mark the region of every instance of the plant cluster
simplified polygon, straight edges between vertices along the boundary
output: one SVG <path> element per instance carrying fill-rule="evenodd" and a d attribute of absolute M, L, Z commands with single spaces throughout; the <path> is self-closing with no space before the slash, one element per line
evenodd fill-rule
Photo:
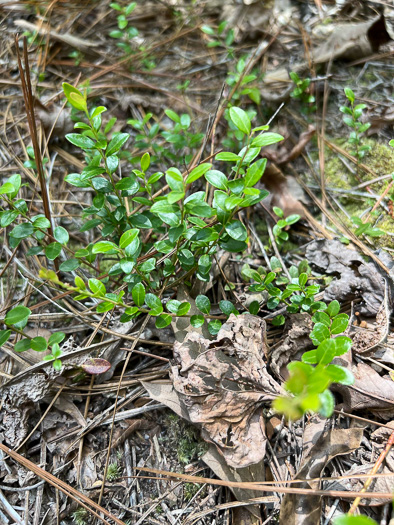
<path fill-rule="evenodd" d="M 203 25 L 200 30 L 207 35 L 212 37 L 207 44 L 207 48 L 220 47 L 224 47 L 226 50 L 229 58 L 234 58 L 234 50 L 232 46 L 234 39 L 234 29 L 230 29 L 226 31 L 228 23 L 227 21 L 222 21 L 216 29 L 208 25 Z"/>
<path fill-rule="evenodd" d="M 352 216 L 352 221 L 357 227 L 358 228 L 354 232 L 356 236 L 366 235 L 372 237 L 379 237 L 385 234 L 385 232 L 377 227 L 373 227 L 371 223 L 369 222 L 363 222 L 360 218 L 356 216 Z"/>
<path fill-rule="evenodd" d="M 151 159 L 152 164 L 158 161 L 162 161 L 169 160 L 175 162 L 182 156 L 185 162 L 189 163 L 193 156 L 193 152 L 202 142 L 204 134 L 193 132 L 190 115 L 186 114 L 179 115 L 172 110 L 168 109 L 164 111 L 166 115 L 174 124 L 173 128 L 160 132 L 160 128 L 157 122 L 150 123 L 154 114 L 148 112 L 143 119 L 130 119 L 127 121 L 137 132 L 135 139 L 135 145 L 138 149 L 143 151 L 148 149 L 154 153 Z M 163 140 L 159 142 L 160 137 L 171 147 L 164 147 Z"/>
<path fill-rule="evenodd" d="M 137 4 L 136 2 L 132 2 L 126 6 L 122 6 L 117 3 L 111 3 L 110 6 L 111 8 L 119 13 L 117 16 L 117 21 L 118 29 L 110 32 L 109 36 L 117 40 L 116 45 L 127 55 L 132 54 L 133 50 L 130 45 L 130 41 L 138 35 L 138 31 L 134 26 L 129 26 L 128 17 L 134 10 Z"/>
<path fill-rule="evenodd" d="M 90 515 L 87 509 L 83 508 L 84 507 L 79 507 L 77 510 L 72 513 L 73 522 L 77 525 L 85 525 L 89 522 L 88 521 Z"/>
<path fill-rule="evenodd" d="M 366 154 L 371 150 L 371 146 L 367 145 L 361 145 L 361 136 L 367 131 L 371 125 L 369 122 L 361 122 L 363 111 L 367 106 L 364 104 L 359 104 L 355 105 L 355 97 L 354 93 L 350 88 L 346 87 L 344 90 L 346 96 L 351 106 L 340 106 L 340 111 L 345 114 L 343 120 L 347 126 L 349 126 L 352 130 L 350 133 L 348 141 L 355 148 L 350 153 L 356 158 L 358 162 L 362 160 Z"/>
<path fill-rule="evenodd" d="M 187 465 L 194 461 L 198 460 L 207 450 L 207 443 L 200 438 L 199 433 L 195 426 L 192 425 L 180 418 L 175 414 L 170 414 L 167 418 L 167 426 L 168 432 L 166 438 L 160 438 L 166 441 L 171 448 L 175 448 L 178 459 L 181 464 Z"/>
<path fill-rule="evenodd" d="M 316 111 L 315 99 L 314 95 L 310 93 L 309 86 L 310 88 L 311 79 L 309 78 L 301 79 L 296 72 L 290 72 L 289 75 L 295 86 L 293 90 L 290 94 L 291 97 L 300 101 L 302 106 L 302 109 L 307 115 Z"/>
<path fill-rule="evenodd" d="M 227 115 L 242 145 L 238 153 L 223 151 L 214 157 L 219 166 L 204 162 L 183 173 L 173 166 L 164 172 L 151 170 L 151 155 L 146 151 L 139 160 L 139 168 L 119 176 L 118 167 L 123 147 L 129 139 L 129 133 L 112 132 L 113 118 L 105 126 L 101 118 L 106 109 L 103 105 L 88 110 L 87 93 L 65 83 L 63 87 L 66 98 L 72 107 L 85 116 L 73 126 L 81 132 L 67 134 L 67 140 L 84 151 L 86 166 L 81 173 L 67 174 L 66 181 L 76 188 L 90 188 L 94 194 L 92 205 L 84 210 L 82 232 L 94 229 L 99 234 L 95 241 L 75 251 L 69 247 L 69 234 L 63 227 L 57 226 L 50 235 L 50 221 L 43 216 L 28 217 L 26 201 L 17 198 L 22 178 L 14 174 L 0 189 L 0 195 L 10 209 L 0 209 L 0 225 L 6 227 L 18 222 L 10 232 L 10 245 L 14 250 L 22 240 L 31 244 L 27 255 L 42 254 L 49 261 L 61 258 L 59 274 L 47 267 L 41 269 L 40 278 L 75 295 L 76 300 L 93 302 L 97 313 L 120 310 L 120 322 L 127 322 L 144 313 L 154 317 L 158 328 L 167 327 L 175 317 L 188 317 L 193 328 L 206 324 L 210 333 L 215 336 L 229 315 L 240 313 L 231 301 L 223 300 L 218 304 L 223 315 L 212 315 L 210 299 L 204 294 L 194 298 L 199 314 L 189 314 L 191 303 L 171 298 L 179 283 L 189 284 L 194 280 L 209 281 L 212 264 L 219 249 L 235 253 L 242 253 L 247 248 L 248 232 L 242 221 L 242 211 L 258 203 L 268 195 L 267 191 L 255 188 L 264 173 L 267 161 L 259 156 L 262 148 L 283 140 L 282 136 L 268 131 L 268 125 L 252 128 L 250 116 L 237 106 L 227 109 Z M 273 256 L 270 270 L 243 268 L 243 276 L 256 282 L 249 287 L 252 292 L 266 291 L 269 297 L 267 307 L 273 310 L 280 305 L 286 305 L 288 313 L 305 312 L 310 313 L 314 326 L 310 336 L 317 349 L 304 354 L 302 362 L 289 364 L 290 377 L 284 386 L 294 397 L 276 399 L 275 408 L 292 418 L 298 417 L 308 410 L 318 411 L 328 416 L 333 410 L 333 398 L 328 389 L 333 381 L 351 384 L 352 376 L 347 370 L 331 363 L 333 358 L 346 352 L 351 347 L 351 340 L 341 334 L 347 327 L 348 315 L 339 313 L 339 305 L 335 300 L 328 305 L 315 299 L 320 287 L 309 283 L 308 264 L 304 262 L 290 268 L 290 280 L 282 274 L 281 262 Z M 23 332 L 31 312 L 27 307 L 18 306 L 7 313 L 5 320 L 8 329 L 0 332 L 1 345 L 7 341 L 13 331 L 26 337 L 16 344 L 16 351 L 32 348 L 39 351 L 51 349 L 51 354 L 45 359 L 53 359 L 55 368 L 61 367 L 59 344 L 64 337 L 62 333 L 53 334 L 47 342 L 44 338 L 27 338 Z M 289 238 L 285 230 L 300 219 L 297 215 L 284 218 L 282 210 L 276 207 L 275 212 L 280 218 L 273 232 L 279 244 Z M 187 117 L 167 110 L 166 114 L 182 132 L 190 126 Z M 260 303 L 254 302 L 248 307 L 251 313 L 258 314 Z M 284 325 L 284 315 L 273 318 L 273 325 Z M 94 276 L 86 279 L 85 273 L 92 270 Z M 200 179 L 206 181 L 201 190 Z M 163 178 L 167 185 L 160 183 Z"/>
<path fill-rule="evenodd" d="M 273 207 L 274 213 L 280 218 L 273 228 L 273 232 L 275 239 L 275 241 L 279 247 L 283 245 L 283 243 L 289 241 L 289 235 L 286 230 L 292 225 L 299 221 L 301 217 L 297 214 L 288 215 L 285 219 L 284 214 L 282 209 L 278 207 Z"/>
<path fill-rule="evenodd" d="M 284 387 L 292 396 L 281 396 L 275 400 L 273 406 L 276 411 L 284 414 L 291 419 L 299 419 L 306 411 L 318 412 L 327 417 L 332 414 L 334 407 L 334 399 L 329 389 L 330 385 L 335 382 L 347 385 L 353 384 L 354 378 L 350 371 L 344 367 L 332 363 L 333 359 L 346 353 L 352 347 L 352 340 L 343 334 L 348 327 L 349 315 L 340 312 L 340 304 L 335 300 L 328 304 L 315 298 L 321 289 L 317 284 L 308 285 L 308 266 L 305 260 L 298 267 L 292 266 L 289 270 L 291 280 L 280 274 L 282 269 L 280 261 L 274 256 L 271 260 L 271 271 L 267 273 L 262 267 L 255 271 L 246 266 L 241 270 L 244 276 L 255 281 L 248 289 L 253 292 L 260 292 L 264 291 L 268 293 L 267 308 L 274 310 L 279 304 L 285 304 L 288 313 L 306 312 L 310 314 L 313 328 L 309 336 L 316 348 L 303 354 L 301 362 L 292 362 L 288 364 L 289 378 L 285 383 Z M 273 318 L 273 325 L 283 325 L 285 321 L 283 314 Z M 250 305 L 251 313 L 257 314 L 260 308 L 257 301 Z"/>
<path fill-rule="evenodd" d="M 0 194 L 10 209 L 1 211 L 0 222 L 3 227 L 19 222 L 10 233 L 10 246 L 15 249 L 23 239 L 31 244 L 28 255 L 43 254 L 51 261 L 61 257 L 60 272 L 66 277 L 63 283 L 52 269 L 42 268 L 40 277 L 77 294 L 76 300 L 89 299 L 96 303 L 96 312 L 101 313 L 120 308 L 122 312 L 121 321 L 126 322 L 145 312 L 156 318 L 156 326 L 161 328 L 169 325 L 174 317 L 187 316 L 194 327 L 207 323 L 210 334 L 216 334 L 221 326 L 221 320 L 237 310 L 229 300 L 219 303 L 224 316 L 210 315 L 211 305 L 208 297 L 201 295 L 196 298 L 196 305 L 202 314 L 189 315 L 190 303 L 162 297 L 181 282 L 189 282 L 193 278 L 207 282 L 215 253 L 220 249 L 236 253 L 241 252 L 247 247 L 248 234 L 245 226 L 237 216 L 239 212 L 259 202 L 268 195 L 267 191 L 255 188 L 265 169 L 266 159 L 258 158 L 261 148 L 282 140 L 280 135 L 268 132 L 268 126 L 252 128 L 248 115 L 240 108 L 232 107 L 229 111 L 230 119 L 244 137 L 244 146 L 239 153 L 221 152 L 214 158 L 228 167 L 229 175 L 213 167 L 212 163 L 202 163 L 184 175 L 174 166 L 163 172 L 149 173 L 151 162 L 149 152 L 141 156 L 139 168 L 121 178 L 116 174 L 122 147 L 129 138 L 129 134 L 116 132 L 109 138 L 113 119 L 105 127 L 102 123 L 102 115 L 106 110 L 104 106 L 95 107 L 89 113 L 87 106 L 87 94 L 68 84 L 64 84 L 65 97 L 75 109 L 84 113 L 86 121 L 77 121 L 74 127 L 82 132 L 67 134 L 67 140 L 85 152 L 87 167 L 81 172 L 66 175 L 66 182 L 78 188 L 91 188 L 95 194 L 92 205 L 83 211 L 84 222 L 81 232 L 96 228 L 99 233 L 99 240 L 75 251 L 68 246 L 69 235 L 61 225 L 54 229 L 53 237 L 49 234 L 50 222 L 45 216 L 28 217 L 26 201 L 16 198 L 21 184 L 20 175 L 14 175 L 1 187 Z M 31 311 L 24 307 L 18 307 L 7 314 L 7 325 L 16 331 L 20 322 L 27 323 Z M 105 262 L 108 273 L 100 279 L 93 277 L 85 281 L 82 273 L 78 275 L 80 268 L 95 268 Z M 191 186 L 204 176 L 207 189 L 188 194 Z M 179 125 L 189 126 L 185 119 L 168 110 L 167 114 Z M 151 240 L 141 241 L 144 231 L 154 229 Z M 35 342 L 20 343 L 20 350 L 38 346 Z M 125 284 L 119 292 L 114 292 L 114 282 L 120 280 Z M 157 183 L 164 177 L 168 188 L 165 193 Z M 3 343 L 10 337 L 10 330 L 0 332 Z M 209 188 L 213 190 L 212 206 L 206 202 Z M 57 357 L 58 351 L 55 342 L 52 346 L 52 356 Z M 68 282 L 70 272 L 74 273 L 74 286 Z"/>
<path fill-rule="evenodd" d="M 121 473 L 121 469 L 117 462 L 117 461 L 114 462 L 108 465 L 107 473 L 106 477 L 108 481 L 112 482 L 117 480 L 120 477 Z"/>
<path fill-rule="evenodd" d="M 258 73 L 253 71 L 247 75 L 243 74 L 247 63 L 248 56 L 244 56 L 239 59 L 236 64 L 235 71 L 229 71 L 226 82 L 231 88 L 239 83 L 239 87 L 233 96 L 232 101 L 234 103 L 238 102 L 242 95 L 247 95 L 255 104 L 259 105 L 261 98 L 259 87 L 253 85 L 253 82 L 258 79 Z"/>

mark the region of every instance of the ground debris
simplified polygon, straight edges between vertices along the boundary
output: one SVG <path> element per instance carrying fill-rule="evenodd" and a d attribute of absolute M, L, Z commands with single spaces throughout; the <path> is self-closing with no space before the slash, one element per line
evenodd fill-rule
<path fill-rule="evenodd" d="M 357 299 L 363 299 L 357 306 L 357 310 L 362 314 L 368 316 L 376 316 L 380 309 L 385 297 L 385 284 L 384 277 L 376 266 L 371 262 L 366 262 L 363 256 L 352 248 L 346 246 L 338 240 L 319 240 L 308 244 L 306 251 L 306 257 L 310 264 L 319 271 L 335 277 L 324 291 L 324 300 L 329 301 L 336 299 L 341 302 L 350 301 Z M 389 255 L 384 254 L 386 265 L 392 266 L 393 262 Z"/>
<path fill-rule="evenodd" d="M 326 421 L 317 416 L 313 416 L 305 428 L 303 439 L 303 451 L 300 466 L 294 479 L 306 479 L 305 483 L 296 485 L 300 487 L 318 488 L 319 482 L 308 482 L 308 479 L 320 477 L 328 463 L 337 456 L 347 454 L 359 448 L 363 434 L 363 429 L 359 428 L 337 429 L 329 429 Z M 300 525 L 304 523 L 311 525 L 319 525 L 321 514 L 321 496 L 298 496 L 286 493 L 282 502 L 280 516 L 280 524 Z"/>

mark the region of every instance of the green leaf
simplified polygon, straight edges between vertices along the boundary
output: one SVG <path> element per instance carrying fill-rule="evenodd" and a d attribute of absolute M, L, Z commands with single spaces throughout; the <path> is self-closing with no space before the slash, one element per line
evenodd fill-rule
<path fill-rule="evenodd" d="M 334 339 L 336 346 L 336 356 L 339 356 L 344 354 L 349 351 L 352 346 L 353 342 L 352 341 L 349 337 L 343 336 L 339 336 Z"/>
<path fill-rule="evenodd" d="M 331 322 L 330 317 L 324 312 L 317 311 L 312 318 L 312 321 L 315 323 L 322 323 L 328 327 L 330 326 Z"/>
<path fill-rule="evenodd" d="M 93 278 L 92 278 L 88 280 L 88 284 L 90 289 L 92 293 L 100 297 L 104 296 L 106 292 L 106 290 L 105 286 L 100 280 Z"/>
<path fill-rule="evenodd" d="M 340 309 L 340 305 L 338 301 L 336 300 L 334 300 L 329 303 L 329 304 L 326 311 L 328 315 L 332 318 L 336 316 L 339 313 Z"/>
<path fill-rule="evenodd" d="M 1 330 L 0 333 L 0 347 L 4 345 L 8 340 L 11 334 L 11 330 Z"/>
<path fill-rule="evenodd" d="M 46 246 L 44 251 L 46 256 L 49 260 L 53 260 L 57 258 L 61 252 L 62 248 L 61 244 L 57 242 L 53 242 Z"/>
<path fill-rule="evenodd" d="M 291 225 L 295 223 L 300 220 L 300 215 L 294 214 L 289 216 L 285 218 L 286 225 Z"/>
<path fill-rule="evenodd" d="M 318 359 L 316 350 L 313 350 L 305 352 L 304 353 L 302 356 L 302 362 L 309 364 L 316 364 L 319 362 Z"/>
<path fill-rule="evenodd" d="M 345 94 L 349 101 L 353 104 L 355 100 L 355 97 L 354 93 L 349 87 L 345 87 L 344 90 Z"/>
<path fill-rule="evenodd" d="M 166 109 L 165 112 L 166 115 L 173 121 L 177 123 L 180 123 L 181 121 L 179 115 L 177 114 L 173 111 L 169 109 Z"/>
<path fill-rule="evenodd" d="M 56 332 L 51 335 L 48 341 L 48 346 L 52 346 L 52 345 L 61 343 L 64 339 L 65 337 L 65 333 L 63 332 Z"/>
<path fill-rule="evenodd" d="M 186 179 L 186 184 L 189 184 L 195 181 L 205 174 L 212 166 L 212 164 L 208 163 L 203 163 L 198 166 L 195 167 L 189 174 Z"/>
<path fill-rule="evenodd" d="M 209 314 L 211 309 L 211 305 L 209 299 L 204 295 L 198 295 L 195 300 L 196 307 L 203 313 L 205 314 Z"/>
<path fill-rule="evenodd" d="M 11 194 L 10 195 L 11 198 L 14 198 L 17 194 L 21 186 L 22 179 L 20 174 L 14 174 L 5 182 L 7 182 L 12 184 L 14 188 L 14 192 Z"/>
<path fill-rule="evenodd" d="M 86 100 L 83 94 L 78 89 L 71 85 L 67 83 L 63 83 L 62 85 L 64 93 L 68 101 L 72 106 L 81 111 L 87 111 L 87 105 Z"/>
<path fill-rule="evenodd" d="M 181 172 L 176 168 L 171 168 L 166 171 L 166 176 L 165 176 L 168 186 L 169 184 L 170 189 L 176 192 L 182 193 L 185 191 L 183 178 Z"/>
<path fill-rule="evenodd" d="M 335 400 L 333 394 L 329 391 L 331 390 L 325 389 L 320 395 L 319 393 L 319 397 L 320 403 L 319 412 L 323 417 L 328 418 L 331 416 L 334 410 L 335 404 Z"/>
<path fill-rule="evenodd" d="M 166 327 L 171 324 L 172 320 L 172 316 L 166 313 L 164 313 L 157 317 L 155 324 L 156 328 L 157 328 L 161 329 Z"/>
<path fill-rule="evenodd" d="M 66 134 L 65 137 L 69 142 L 78 147 L 84 150 L 94 148 L 95 144 L 92 139 L 89 138 L 80 134 L 70 133 L 71 134 Z"/>
<path fill-rule="evenodd" d="M 14 193 L 15 190 L 13 185 L 11 183 L 7 182 L 0 186 L 0 195 L 5 194 L 10 194 Z"/>
<path fill-rule="evenodd" d="M 147 305 L 151 310 L 149 313 L 150 315 L 155 316 L 160 315 L 163 311 L 163 307 L 161 302 L 159 298 L 153 294 L 149 293 L 147 295 L 146 293 L 145 301 Z"/>
<path fill-rule="evenodd" d="M 247 231 L 245 226 L 238 220 L 235 220 L 225 226 L 225 229 L 229 236 L 234 239 L 240 241 L 246 241 L 247 237 Z"/>
<path fill-rule="evenodd" d="M 198 269 L 199 273 L 204 274 L 208 274 L 212 266 L 212 259 L 209 255 L 205 254 L 200 257 L 198 263 Z"/>
<path fill-rule="evenodd" d="M 178 316 L 182 316 L 186 315 L 190 311 L 191 305 L 189 302 L 183 302 L 179 307 L 177 313 Z"/>
<path fill-rule="evenodd" d="M 202 27 L 201 25 L 201 31 L 208 35 L 213 36 L 215 35 L 215 31 L 211 27 L 207 25 L 203 25 Z"/>
<path fill-rule="evenodd" d="M 99 313 L 104 313 L 109 311 L 113 309 L 115 306 L 114 304 L 108 301 L 104 301 L 96 306 L 96 312 Z"/>
<path fill-rule="evenodd" d="M 35 351 L 40 352 L 47 350 L 48 344 L 45 338 L 40 336 L 38 336 L 31 339 L 30 344 L 31 348 Z"/>
<path fill-rule="evenodd" d="M 212 209 L 204 200 L 205 196 L 205 192 L 201 191 L 193 194 L 186 198 L 184 202 L 185 206 L 185 211 L 190 214 L 199 216 L 200 217 L 211 217 L 214 213 Z"/>
<path fill-rule="evenodd" d="M 62 263 L 61 264 L 59 268 L 61 271 L 68 272 L 74 271 L 75 269 L 79 267 L 79 262 L 77 259 L 73 258 L 67 260 Z"/>
<path fill-rule="evenodd" d="M 275 326 L 281 326 L 285 324 L 285 317 L 282 315 L 278 315 L 272 319 L 272 325 Z"/>
<path fill-rule="evenodd" d="M 211 170 L 206 173 L 205 174 L 205 179 L 213 186 L 218 189 L 226 191 L 228 187 L 228 182 L 227 178 L 221 171 L 215 170 Z"/>
<path fill-rule="evenodd" d="M 255 300 L 256 301 L 252 301 L 249 306 L 249 312 L 253 315 L 257 315 L 260 309 L 260 305 L 259 301 Z"/>
<path fill-rule="evenodd" d="M 37 216 L 32 219 L 34 226 L 35 229 L 39 228 L 40 229 L 46 229 L 50 227 L 51 225 L 50 221 L 46 218 L 42 216 Z"/>
<path fill-rule="evenodd" d="M 234 239 L 230 238 L 229 240 L 225 241 L 220 241 L 219 244 L 221 248 L 232 253 L 239 253 L 244 251 L 247 247 L 247 245 L 245 241 L 238 241 Z"/>
<path fill-rule="evenodd" d="M 222 325 L 221 321 L 217 319 L 214 319 L 208 323 L 208 330 L 211 335 L 216 335 L 219 331 Z"/>
<path fill-rule="evenodd" d="M 225 210 L 229 211 L 233 211 L 242 203 L 243 199 L 234 195 L 230 195 L 232 196 L 227 197 L 225 201 Z"/>
<path fill-rule="evenodd" d="M 281 141 L 285 139 L 282 135 L 274 133 L 263 133 L 258 136 L 254 138 L 251 144 L 252 147 L 263 147 L 271 145 Z"/>
<path fill-rule="evenodd" d="M 330 332 L 327 326 L 322 323 L 316 323 L 310 335 L 310 337 L 315 345 L 318 345 L 322 342 L 330 337 Z"/>
<path fill-rule="evenodd" d="M 69 240 L 69 235 L 66 229 L 60 226 L 58 227 L 56 227 L 54 231 L 54 238 L 61 244 L 67 244 Z"/>
<path fill-rule="evenodd" d="M 179 201 L 183 199 L 185 195 L 185 192 L 181 192 L 171 191 L 167 196 L 167 202 L 168 200 L 169 204 L 172 204 Z"/>
<path fill-rule="evenodd" d="M 26 238 L 33 234 L 34 230 L 33 224 L 29 223 L 18 224 L 10 233 L 10 236 L 16 239 L 21 239 Z"/>
<path fill-rule="evenodd" d="M 56 371 L 60 371 L 62 368 L 62 361 L 58 359 L 57 359 L 53 361 L 53 367 Z"/>
<path fill-rule="evenodd" d="M 345 331 L 348 325 L 349 321 L 349 317 L 348 315 L 343 313 L 344 314 L 339 314 L 335 316 L 333 320 L 331 325 L 330 330 L 332 334 L 339 334 Z"/>
<path fill-rule="evenodd" d="M 222 153 L 218 153 L 215 157 L 215 160 L 221 161 L 232 162 L 236 162 L 242 159 L 241 158 L 241 157 L 231 152 L 220 152 Z"/>
<path fill-rule="evenodd" d="M 254 195 L 255 194 L 257 195 L 258 194 L 258 190 L 253 188 L 245 188 L 245 180 L 242 178 L 238 179 L 234 179 L 230 181 L 228 181 L 228 187 L 233 194 L 239 195 L 244 191 L 246 190 L 247 192 L 252 191 Z"/>
<path fill-rule="evenodd" d="M 362 515 L 357 516 L 349 515 L 344 515 L 334 519 L 333 524 L 334 525 L 378 525 L 376 521 L 366 516 Z"/>
<path fill-rule="evenodd" d="M 78 187 L 82 187 L 82 188 L 91 186 L 89 181 L 91 177 L 90 176 L 74 173 L 65 176 L 65 181 L 74 186 Z"/>
<path fill-rule="evenodd" d="M 301 273 L 299 277 L 299 283 L 301 287 L 304 287 L 306 284 L 308 280 L 308 275 L 305 273 Z"/>
<path fill-rule="evenodd" d="M 130 229 L 123 233 L 120 239 L 119 244 L 120 249 L 124 249 L 130 244 L 137 238 L 139 234 L 139 230 L 137 229 Z"/>
<path fill-rule="evenodd" d="M 316 350 L 316 354 L 319 364 L 330 364 L 333 359 L 336 355 L 336 345 L 334 339 L 324 339 L 320 344 Z"/>
<path fill-rule="evenodd" d="M 194 267 L 195 263 L 194 255 L 193 254 L 190 250 L 186 249 L 182 249 L 178 254 L 178 258 L 181 266 L 183 269 L 187 271 Z"/>
<path fill-rule="evenodd" d="M 179 205 L 175 204 L 170 204 L 165 200 L 161 200 L 154 203 L 151 208 L 151 212 L 156 215 L 165 223 L 171 226 L 175 227 L 179 225 L 181 217 L 180 214 L 180 210 Z"/>
<path fill-rule="evenodd" d="M 102 253 L 106 253 L 112 250 L 120 251 L 117 245 L 112 242 L 108 241 L 101 241 L 97 243 L 92 247 L 92 253 L 95 254 Z"/>
<path fill-rule="evenodd" d="M 3 229 L 4 228 L 10 225 L 17 218 L 19 214 L 19 210 L 8 210 L 0 214 L 0 225 Z"/>
<path fill-rule="evenodd" d="M 251 187 L 255 185 L 260 180 L 264 173 L 266 167 L 267 161 L 266 157 L 265 159 L 260 159 L 251 165 L 248 169 L 245 178 L 245 184 L 247 187 Z"/>
<path fill-rule="evenodd" d="M 145 301 L 145 288 L 143 284 L 142 283 L 138 283 L 133 287 L 132 291 L 132 295 L 134 303 L 139 307 L 143 305 Z"/>
<path fill-rule="evenodd" d="M 125 142 L 129 139 L 130 135 L 127 133 L 119 133 L 111 140 L 106 149 L 106 156 L 108 157 L 118 152 Z"/>
<path fill-rule="evenodd" d="M 133 173 L 129 176 L 123 178 L 115 184 L 116 190 L 127 191 L 128 195 L 132 195 L 138 192 L 140 188 L 140 185 Z"/>
<path fill-rule="evenodd" d="M 80 290 L 86 290 L 86 286 L 83 280 L 78 276 L 76 276 L 75 279 L 75 286 Z"/>
<path fill-rule="evenodd" d="M 139 266 L 139 270 L 144 273 L 149 273 L 155 269 L 156 265 L 156 260 L 153 256 L 152 258 L 150 258 L 144 262 Z"/>
<path fill-rule="evenodd" d="M 40 254 L 43 250 L 43 247 L 41 246 L 32 246 L 31 249 L 30 247 L 26 253 L 27 256 L 31 256 Z"/>
<path fill-rule="evenodd" d="M 149 169 L 150 163 L 150 156 L 148 152 L 146 152 L 142 157 L 140 163 L 142 171 L 145 172 Z"/>
<path fill-rule="evenodd" d="M 92 113 L 91 116 L 92 119 L 106 111 L 107 111 L 107 108 L 103 106 L 99 106 L 95 108 L 94 108 Z"/>
<path fill-rule="evenodd" d="M 193 327 L 195 328 L 199 328 L 200 327 L 204 324 L 205 320 L 203 315 L 192 315 L 191 319 L 190 317 L 190 322 Z"/>
<path fill-rule="evenodd" d="M 30 309 L 26 307 L 21 305 L 14 308 L 7 313 L 4 322 L 7 326 L 14 325 L 23 321 L 27 320 L 31 313 Z"/>
<path fill-rule="evenodd" d="M 238 310 L 235 307 L 230 301 L 226 300 L 221 300 L 219 303 L 219 307 L 220 309 L 223 313 L 224 314 L 228 316 L 233 313 L 237 315 L 239 314 Z"/>
<path fill-rule="evenodd" d="M 330 377 L 332 381 L 338 383 L 346 385 L 350 385 L 354 384 L 355 379 L 351 371 L 344 367 L 336 365 L 328 365 L 326 370 Z"/>
<path fill-rule="evenodd" d="M 177 300 L 170 300 L 166 303 L 166 307 L 168 311 L 172 313 L 177 314 L 179 308 L 181 304 L 181 302 Z"/>
<path fill-rule="evenodd" d="M 246 112 L 240 108 L 236 107 L 232 107 L 229 111 L 229 115 L 231 120 L 238 129 L 247 135 L 249 135 L 251 128 L 251 123 L 249 118 Z"/>
<path fill-rule="evenodd" d="M 21 352 L 26 351 L 30 349 L 30 345 L 31 341 L 30 339 L 24 339 L 19 341 L 15 344 L 14 349 L 17 352 Z"/>

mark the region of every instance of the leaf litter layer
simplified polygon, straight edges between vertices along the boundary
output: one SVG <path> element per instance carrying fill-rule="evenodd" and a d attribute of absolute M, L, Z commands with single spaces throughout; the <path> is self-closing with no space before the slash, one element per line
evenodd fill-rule
<path fill-rule="evenodd" d="M 368 490 L 376 495 L 361 499 L 361 513 L 377 520 L 390 518 L 389 500 L 392 453 L 384 448 L 391 434 L 374 437 L 392 421 L 391 259 L 392 215 L 391 192 L 392 150 L 387 144 L 393 136 L 389 112 L 393 82 L 390 65 L 393 12 L 386 6 L 317 2 L 227 3 L 209 1 L 199 3 L 161 2 L 126 4 L 27 3 L 2 4 L 3 28 L 1 184 L 19 172 L 29 216 L 48 216 L 54 231 L 43 255 L 28 237 L 13 245 L 7 216 L 3 221 L 1 320 L 18 304 L 31 310 L 27 325 L 20 328 L 39 345 L 53 334 L 64 333 L 64 339 L 47 347 L 48 362 L 31 347 L 20 354 L 24 339 L 15 334 L 2 345 L 2 441 L 16 452 L 1 464 L 1 521 L 17 523 L 59 519 L 63 523 L 89 523 L 90 510 L 106 509 L 106 520 L 127 523 L 212 523 L 213 512 L 217 523 L 305 522 L 326 524 L 350 509 L 353 497 L 323 497 L 317 490 L 359 492 L 384 453 L 384 465 Z M 38 277 L 43 265 L 67 282 L 67 271 L 93 280 L 112 270 L 114 254 L 80 259 L 74 253 L 100 240 L 101 220 L 86 225 L 88 208 L 98 203 L 91 188 L 69 185 L 66 178 L 86 167 L 84 156 L 64 139 L 79 118 L 64 102 L 60 82 L 67 82 L 87 92 L 90 107 L 108 107 L 102 121 L 115 132 L 132 134 L 122 154 L 117 179 L 139 168 L 142 155 L 148 150 L 156 172 L 164 172 L 172 165 L 188 173 L 204 159 L 208 163 L 220 150 L 238 153 L 242 145 L 242 120 L 228 118 L 227 106 L 243 107 L 255 126 L 270 122 L 270 131 L 284 136 L 285 141 L 261 151 L 270 160 L 258 188 L 270 190 L 270 197 L 238 217 L 237 232 L 248 231 L 244 252 L 218 252 L 201 278 L 182 281 L 163 297 L 175 316 L 181 304 L 190 303 L 189 316 L 197 316 L 193 327 L 187 317 L 174 317 L 160 330 L 152 320 L 131 319 L 124 323 L 118 310 L 96 312 L 96 299 L 80 299 Z M 276 305 L 264 290 L 250 291 L 250 272 L 260 267 L 281 277 L 300 278 L 293 268 L 306 258 L 309 284 L 320 283 L 325 302 L 338 299 L 352 320 L 345 334 L 353 339 L 353 349 L 333 362 L 354 373 L 355 384 L 332 386 L 336 412 L 328 419 L 307 415 L 289 424 L 271 409 L 271 399 L 282 392 L 289 362 L 297 361 L 314 346 L 309 336 L 310 314 L 287 314 L 284 302 Z M 347 103 L 342 89 L 348 85 L 356 93 L 357 103 L 366 104 L 362 121 L 373 123 L 362 143 L 373 146 L 363 159 L 356 158 L 338 107 Z M 13 34 L 26 32 L 38 135 L 33 143 L 23 99 Z M 299 479 L 306 494 L 263 495 L 248 486 L 224 490 L 227 482 L 286 482 Z M 190 483 L 146 478 L 140 467 L 188 474 Z M 49 203 L 44 209 L 45 191 L 38 184 L 34 145 L 39 143 Z M 159 226 L 152 224 L 143 231 L 145 246 L 167 241 Z M 63 356 L 59 371 L 52 364 L 58 344 Z M 294 86 L 287 71 L 296 72 L 301 82 Z M 213 476 L 223 481 L 223 487 L 205 482 Z M 204 483 L 194 484 L 191 476 L 203 473 Z M 301 215 L 301 221 L 279 223 L 295 214 Z M 110 277 L 118 293 L 123 281 Z M 48 476 L 22 458 L 46 468 Z M 203 191 L 199 181 L 187 192 Z M 43 478 L 48 484 L 28 490 Z M 127 215 L 143 203 L 132 203 Z M 209 333 L 204 315 L 211 315 Z M 211 180 L 224 184 L 216 173 Z M 208 297 L 209 308 L 199 297 Z M 332 483 L 315 479 L 331 477 Z"/>

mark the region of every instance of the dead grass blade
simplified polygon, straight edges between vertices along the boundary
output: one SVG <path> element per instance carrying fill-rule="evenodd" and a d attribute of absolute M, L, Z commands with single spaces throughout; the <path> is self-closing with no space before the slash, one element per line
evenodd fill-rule
<path fill-rule="evenodd" d="M 283 493 L 303 495 L 323 496 L 337 498 L 357 498 L 360 492 L 348 491 L 332 491 L 305 489 L 301 489 L 286 487 L 269 486 L 262 483 L 238 482 L 232 482 L 184 474 L 180 474 L 168 471 L 143 467 L 139 467 L 135 470 L 147 472 L 158 475 L 167 477 L 167 479 L 180 479 L 186 482 L 200 483 L 230 487 L 266 492 Z M 392 498 L 392 493 L 376 493 L 363 493 L 363 499 L 383 499 Z M 305 482 L 305 480 L 296 480 L 300 482 Z M 154 478 L 157 479 L 164 479 L 162 478 Z"/>

